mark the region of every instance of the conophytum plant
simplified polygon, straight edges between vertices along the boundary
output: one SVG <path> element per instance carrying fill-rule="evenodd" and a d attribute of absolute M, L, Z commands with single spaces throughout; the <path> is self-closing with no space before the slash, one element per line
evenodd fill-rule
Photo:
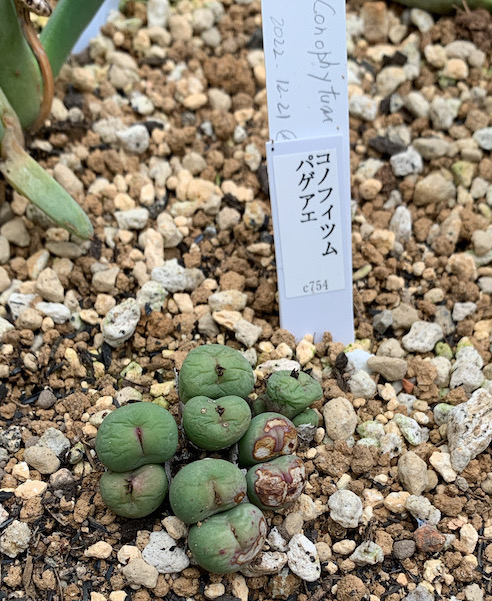
<path fill-rule="evenodd" d="M 178 390 L 182 408 L 182 425 L 190 441 L 207 452 L 229 448 L 237 442 L 239 467 L 231 461 L 213 457 L 205 457 L 182 466 L 168 483 L 171 467 L 161 465 L 173 457 L 178 447 L 178 427 L 172 413 L 152 402 L 136 402 L 119 407 L 105 417 L 98 430 L 95 442 L 97 456 L 106 469 L 100 479 L 100 494 L 106 506 L 119 516 L 131 518 L 145 517 L 156 511 L 163 502 L 169 489 L 169 503 L 174 514 L 184 523 L 191 526 L 188 538 L 188 548 L 198 564 L 203 568 L 215 573 L 229 573 L 237 571 L 254 559 L 261 550 L 267 534 L 267 525 L 262 510 L 281 511 L 295 502 L 304 490 L 306 483 L 306 469 L 302 459 L 294 455 L 298 442 L 296 426 L 281 410 L 300 420 L 300 428 L 317 428 L 319 415 L 306 407 L 322 395 L 322 387 L 310 376 L 302 372 L 278 371 L 269 377 L 265 398 L 276 406 L 279 412 L 267 411 L 252 418 L 248 398 L 254 387 L 255 375 L 252 366 L 238 350 L 219 344 L 198 346 L 187 354 L 179 371 Z M 250 467 L 245 475 L 241 466 Z M 195 395 L 199 390 L 207 394 Z"/>
<path fill-rule="evenodd" d="M 49 114 L 54 92 L 54 80 L 81 33 L 86 28 L 104 0 L 59 0 L 53 13 L 47 0 L 0 0 L 0 119 L 0 171 L 9 184 L 57 223 L 80 238 L 87 239 L 93 235 L 92 225 L 83 210 L 71 197 L 24 149 L 23 130 L 37 131 Z M 30 11 L 45 17 L 51 15 L 39 38 L 31 22 Z"/>

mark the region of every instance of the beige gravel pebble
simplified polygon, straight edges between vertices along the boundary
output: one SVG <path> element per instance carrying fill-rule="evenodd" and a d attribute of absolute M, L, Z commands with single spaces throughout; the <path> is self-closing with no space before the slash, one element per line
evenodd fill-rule
<path fill-rule="evenodd" d="M 451 457 L 449 453 L 440 452 L 436 451 L 429 457 L 429 461 L 434 468 L 442 477 L 446 482 L 454 482 L 458 474 L 451 466 Z"/>
<path fill-rule="evenodd" d="M 205 587 L 204 592 L 204 596 L 208 599 L 215 599 L 221 596 L 225 593 L 225 586 L 221 583 L 212 583 Z"/>
<path fill-rule="evenodd" d="M 30 473 L 28 465 L 25 461 L 22 461 L 13 466 L 12 471 L 12 475 L 19 480 L 24 481 L 29 479 Z"/>
<path fill-rule="evenodd" d="M 300 515 L 295 513 L 291 513 L 286 516 L 283 523 L 285 530 L 289 536 L 294 536 L 295 534 L 299 534 L 302 530 L 304 522 Z"/>
<path fill-rule="evenodd" d="M 303 338 L 296 347 L 296 358 L 299 363 L 302 367 L 306 365 L 315 355 L 316 351 L 316 347 L 313 343 L 311 339 Z"/>
<path fill-rule="evenodd" d="M 343 555 L 349 555 L 355 550 L 356 546 L 356 542 L 348 539 L 344 539 L 333 544 L 333 552 Z"/>
<path fill-rule="evenodd" d="M 60 466 L 60 461 L 52 449 L 45 447 L 37 446 L 33 446 L 25 449 L 23 457 L 27 464 L 38 471 L 42 474 L 51 474 L 57 471 Z"/>
<path fill-rule="evenodd" d="M 126 565 L 130 561 L 136 558 L 141 558 L 142 554 L 139 548 L 133 545 L 124 545 L 118 550 L 117 555 L 118 560 L 122 565 Z"/>
<path fill-rule="evenodd" d="M 140 585 L 151 589 L 156 587 L 159 574 L 156 568 L 148 564 L 142 558 L 136 558 L 131 561 L 125 566 L 121 570 L 130 585 Z"/>
<path fill-rule="evenodd" d="M 48 483 L 38 480 L 29 480 L 18 486 L 13 493 L 19 498 L 23 500 L 27 500 L 35 497 L 42 496 L 48 487 Z"/>
<path fill-rule="evenodd" d="M 231 587 L 232 593 L 242 601 L 248 601 L 249 593 L 249 589 L 243 576 L 239 574 L 233 574 L 231 577 Z"/>
<path fill-rule="evenodd" d="M 51 302 L 58 302 L 62 303 L 64 299 L 64 289 L 56 272 L 51 268 L 44 268 L 39 275 L 36 281 L 36 292 L 45 300 Z"/>
<path fill-rule="evenodd" d="M 92 545 L 85 550 L 84 553 L 85 556 L 100 559 L 105 559 L 109 558 L 113 550 L 113 547 L 105 541 L 99 541 Z"/>
<path fill-rule="evenodd" d="M 398 475 L 400 480 L 407 491 L 411 494 L 419 496 L 424 491 L 428 483 L 427 468 L 425 463 L 414 451 L 409 451 L 401 456 L 398 461 Z"/>
<path fill-rule="evenodd" d="M 175 516 L 168 516 L 162 520 L 162 522 L 167 532 L 173 539 L 178 540 L 185 537 L 188 531 L 188 527 L 178 518 Z"/>

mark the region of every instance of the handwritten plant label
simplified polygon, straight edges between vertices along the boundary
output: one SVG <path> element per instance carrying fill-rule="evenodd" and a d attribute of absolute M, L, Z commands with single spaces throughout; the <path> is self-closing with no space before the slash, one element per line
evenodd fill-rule
<path fill-rule="evenodd" d="M 266 145 L 279 283 L 280 313 L 282 325 L 300 338 L 310 332 L 319 340 L 324 331 L 330 331 L 336 340 L 347 342 L 353 341 L 353 318 L 351 248 L 349 147 L 345 3 L 340 0 L 262 0 L 262 10 L 267 86 L 269 125 L 271 142 Z"/>
<path fill-rule="evenodd" d="M 320 137 L 327 134 L 348 133 L 348 119 L 346 35 L 345 2 L 336 0 L 262 0 L 262 9 L 270 136 L 275 141 Z"/>

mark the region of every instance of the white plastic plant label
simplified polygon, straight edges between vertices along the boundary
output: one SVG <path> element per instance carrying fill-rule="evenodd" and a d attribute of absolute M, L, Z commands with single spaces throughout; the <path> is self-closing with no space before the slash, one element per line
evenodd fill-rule
<path fill-rule="evenodd" d="M 101 27 L 107 22 L 110 12 L 118 10 L 119 4 L 119 0 L 105 0 L 92 20 L 79 38 L 72 51 L 75 54 L 82 52 L 87 48 L 91 39 L 95 38 L 99 35 Z"/>
<path fill-rule="evenodd" d="M 267 145 L 267 157 L 274 228 L 279 291 L 281 325 L 301 338 L 310 332 L 318 341 L 325 331 L 330 331 L 336 340 L 348 343 L 354 338 L 353 322 L 350 202 L 350 180 L 345 5 L 341 0 L 262 0 L 262 10 L 267 86 L 270 141 Z"/>

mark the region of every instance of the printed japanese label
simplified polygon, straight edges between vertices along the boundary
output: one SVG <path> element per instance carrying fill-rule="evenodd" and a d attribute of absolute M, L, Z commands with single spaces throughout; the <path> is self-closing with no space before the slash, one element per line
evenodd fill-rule
<path fill-rule="evenodd" d="M 277 200 L 281 209 L 278 214 L 280 241 L 284 273 L 285 294 L 287 298 L 318 294 L 343 289 L 345 285 L 338 165 L 336 148 L 326 150 L 273 156 Z"/>

